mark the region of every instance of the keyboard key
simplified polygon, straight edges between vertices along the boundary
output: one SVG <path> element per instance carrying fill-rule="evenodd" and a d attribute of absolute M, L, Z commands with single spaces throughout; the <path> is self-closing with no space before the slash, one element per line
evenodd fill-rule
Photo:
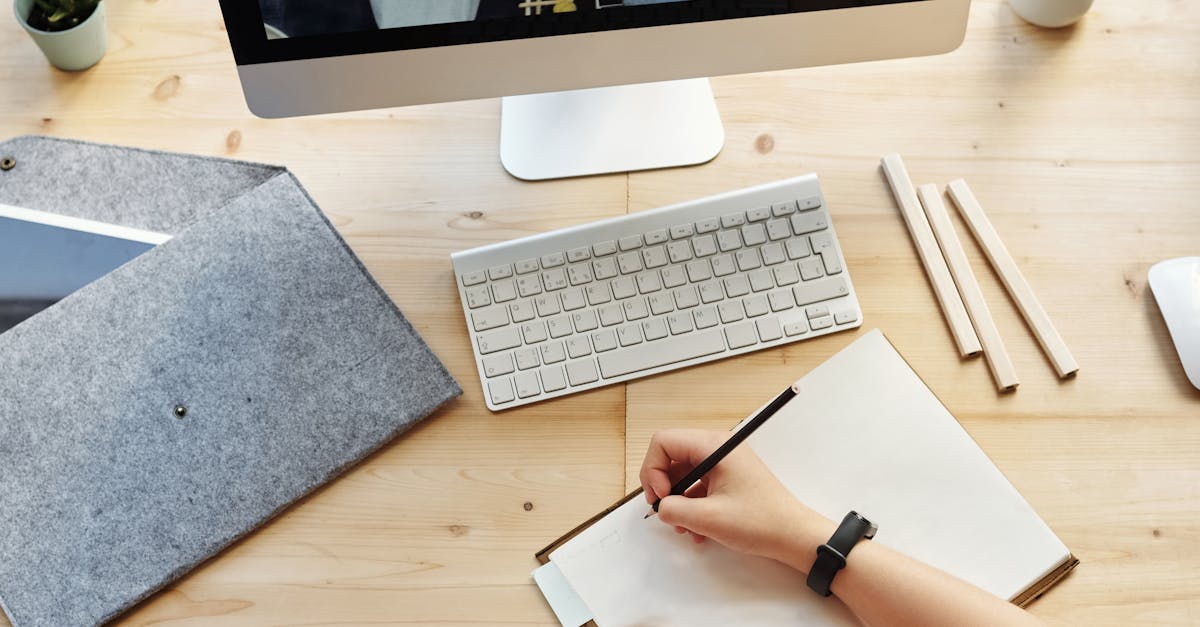
<path fill-rule="evenodd" d="M 644 234 L 645 243 L 649 246 L 665 243 L 668 239 L 668 234 L 666 229 L 657 229 Z"/>
<path fill-rule="evenodd" d="M 671 263 L 682 263 L 692 258 L 692 244 L 688 241 L 673 241 L 667 245 L 667 250 Z"/>
<path fill-rule="evenodd" d="M 758 292 L 768 290 L 776 286 L 770 271 L 766 269 L 760 269 L 748 274 L 751 288 L 754 292 Z"/>
<path fill-rule="evenodd" d="M 718 310 L 721 322 L 726 324 L 738 321 L 744 318 L 744 311 L 740 302 L 736 301 L 721 302 L 718 306 Z"/>
<path fill-rule="evenodd" d="M 758 342 L 756 328 L 753 322 L 748 321 L 741 323 L 728 326 L 724 329 L 730 350 L 750 346 Z"/>
<path fill-rule="evenodd" d="M 624 237 L 619 240 L 619 247 L 621 251 L 625 251 L 634 250 L 641 247 L 643 242 L 641 235 L 632 235 Z"/>
<path fill-rule="evenodd" d="M 706 218 L 708 219 L 703 219 L 696 222 L 696 232 L 701 234 L 715 231 L 720 228 L 720 224 L 717 218 Z"/>
<path fill-rule="evenodd" d="M 683 239 L 691 237 L 694 233 L 693 225 L 689 223 L 674 226 L 670 228 L 671 239 Z"/>
<path fill-rule="evenodd" d="M 703 329 L 717 325 L 720 321 L 715 307 L 709 306 L 697 309 L 693 311 L 693 318 L 697 329 Z"/>
<path fill-rule="evenodd" d="M 808 238 L 801 237 L 787 241 L 785 245 L 789 259 L 799 259 L 807 257 L 812 253 L 809 245 Z"/>
<path fill-rule="evenodd" d="M 643 268 L 640 255 L 636 253 L 626 253 L 618 256 L 617 259 L 621 274 L 629 274 L 641 271 Z"/>
<path fill-rule="evenodd" d="M 551 366 L 540 370 L 539 374 L 544 390 L 548 393 L 558 391 L 566 388 L 566 381 L 563 368 L 559 366 Z"/>
<path fill-rule="evenodd" d="M 743 302 L 747 317 L 755 317 L 767 314 L 770 310 L 766 295 L 757 295 L 745 299 Z"/>
<path fill-rule="evenodd" d="M 618 276 L 618 269 L 614 258 L 609 257 L 592 261 L 594 277 L 601 280 L 609 279 Z"/>
<path fill-rule="evenodd" d="M 783 246 L 777 243 L 773 243 L 761 247 L 760 251 L 765 265 L 772 265 L 784 262 L 787 258 Z"/>
<path fill-rule="evenodd" d="M 603 354 L 598 357 L 600 371 L 606 379 L 723 352 L 726 344 L 719 329 L 708 331 L 689 334 L 635 347 L 630 349 Z"/>
<path fill-rule="evenodd" d="M 626 320 L 631 321 L 638 320 L 647 317 L 649 314 L 645 298 L 634 298 L 623 301 L 622 305 L 625 315 Z"/>
<path fill-rule="evenodd" d="M 719 246 L 720 252 L 726 252 L 738 249 L 743 245 L 739 231 L 726 230 L 721 231 L 717 235 L 717 239 Z"/>
<path fill-rule="evenodd" d="M 831 251 L 822 252 L 820 256 L 823 262 L 826 274 L 830 275 L 842 273 L 843 267 L 836 251 L 830 250 Z"/>
<path fill-rule="evenodd" d="M 564 270 L 560 268 L 546 271 L 541 274 L 544 286 L 547 291 L 553 291 L 566 288 L 568 284 Z"/>
<path fill-rule="evenodd" d="M 756 246 L 763 243 L 768 239 L 764 225 L 760 223 L 755 223 L 742 227 L 741 232 L 742 238 L 747 246 Z"/>
<path fill-rule="evenodd" d="M 603 352 L 617 348 L 618 344 L 615 331 L 610 330 L 605 330 L 592 334 L 592 339 L 596 352 Z"/>
<path fill-rule="evenodd" d="M 725 215 L 721 217 L 721 223 L 722 227 L 726 228 L 739 227 L 745 224 L 745 214 L 738 212 L 740 213 L 733 213 Z"/>
<path fill-rule="evenodd" d="M 832 317 L 827 316 L 819 318 L 813 319 L 808 322 L 814 331 L 832 327 L 834 323 Z"/>
<path fill-rule="evenodd" d="M 822 232 L 811 235 L 809 239 L 813 251 L 818 254 L 822 254 L 828 251 L 833 251 L 834 245 L 832 235 L 828 232 Z"/>
<path fill-rule="evenodd" d="M 665 288 L 670 289 L 685 285 L 688 281 L 687 273 L 683 266 L 671 266 L 661 270 L 662 281 Z"/>
<path fill-rule="evenodd" d="M 582 288 L 572 288 L 562 292 L 560 296 L 562 304 L 563 311 L 571 311 L 582 308 L 586 306 L 586 299 Z"/>
<path fill-rule="evenodd" d="M 718 251 L 716 241 L 712 235 L 704 235 L 692 241 L 694 252 L 697 257 L 703 257 L 714 254 Z"/>
<path fill-rule="evenodd" d="M 595 360 L 591 359 L 569 362 L 566 367 L 568 379 L 571 385 L 576 386 L 591 383 L 598 381 L 599 376 Z"/>
<path fill-rule="evenodd" d="M 722 286 L 720 282 L 716 280 L 710 280 L 698 285 L 700 299 L 703 303 L 707 304 L 719 301 L 724 299 L 724 295 Z"/>
<path fill-rule="evenodd" d="M 834 319 L 836 324 L 847 324 L 852 323 L 858 320 L 857 312 L 853 310 L 842 310 L 834 313 Z"/>
<path fill-rule="evenodd" d="M 772 212 L 774 216 L 781 217 L 789 215 L 797 211 L 797 206 L 795 201 L 790 201 L 786 202 L 772 204 Z"/>
<path fill-rule="evenodd" d="M 588 310 L 572 314 L 572 321 L 577 332 L 584 333 L 596 329 L 599 325 L 596 312 L 591 310 Z"/>
<path fill-rule="evenodd" d="M 732 257 L 728 254 L 724 254 L 714 257 L 711 261 L 713 268 L 714 275 L 718 277 L 727 276 L 736 272 L 736 267 Z"/>
<path fill-rule="evenodd" d="M 514 378 L 518 398 L 528 398 L 537 395 L 541 393 L 541 389 L 538 376 L 535 372 L 523 372 L 516 375 Z"/>
<path fill-rule="evenodd" d="M 486 282 L 486 274 L 482 271 L 472 272 L 464 273 L 461 278 L 464 286 L 471 286 Z"/>
<path fill-rule="evenodd" d="M 821 230 L 827 228 L 828 224 L 827 220 L 822 212 L 814 212 L 810 213 L 802 213 L 791 215 L 791 221 L 793 230 L 796 235 L 801 235 Z"/>
<path fill-rule="evenodd" d="M 569 283 L 573 286 L 581 285 L 592 282 L 594 280 L 592 269 L 589 264 L 577 264 L 568 267 L 567 271 Z"/>
<path fill-rule="evenodd" d="M 585 290 L 589 304 L 594 306 L 606 303 L 612 301 L 612 295 L 610 287 L 607 283 L 599 283 L 588 285 Z"/>
<path fill-rule="evenodd" d="M 810 320 L 814 318 L 831 315 L 828 305 L 815 305 L 806 308 L 805 311 L 806 315 Z"/>
<path fill-rule="evenodd" d="M 757 249 L 746 249 L 737 251 L 735 255 L 739 270 L 745 272 L 757 268 L 761 266 L 761 261 Z"/>
<path fill-rule="evenodd" d="M 643 250 L 642 255 L 645 267 L 649 269 L 662 267 L 668 264 L 668 259 L 665 247 L 660 245 L 651 247 Z"/>
<path fill-rule="evenodd" d="M 498 405 L 513 401 L 515 397 L 513 393 L 513 389 L 510 380 L 508 378 L 488 382 L 489 395 L 493 404 Z"/>
<path fill-rule="evenodd" d="M 770 207 L 759 207 L 747 211 L 747 217 L 749 221 L 753 222 L 765 220 L 771 216 L 771 211 Z"/>
<path fill-rule="evenodd" d="M 642 322 L 642 331 L 644 336 L 647 341 L 652 341 L 661 339 L 667 337 L 668 333 L 667 324 L 664 318 L 654 318 Z"/>
<path fill-rule="evenodd" d="M 821 202 L 820 197 L 816 196 L 811 196 L 799 200 L 798 204 L 800 211 L 808 211 L 821 207 Z"/>
<path fill-rule="evenodd" d="M 521 346 L 522 342 L 521 334 L 518 328 L 514 326 L 512 326 L 476 336 L 480 354 L 489 354 Z"/>
<path fill-rule="evenodd" d="M 790 337 L 804 334 L 809 331 L 807 321 L 803 320 L 797 320 L 797 321 L 786 323 L 783 327 L 785 334 Z"/>
<path fill-rule="evenodd" d="M 540 267 L 537 259 L 526 259 L 517 262 L 515 265 L 517 274 L 524 274 L 538 271 Z"/>
<path fill-rule="evenodd" d="M 573 330 L 570 316 L 566 315 L 560 315 L 547 319 L 546 323 L 549 330 L 550 337 L 557 339 L 571 334 Z"/>
<path fill-rule="evenodd" d="M 794 307 L 795 303 L 791 290 L 784 289 L 775 291 L 768 294 L 768 299 L 770 303 L 771 310 L 774 312 L 782 311 Z"/>
<path fill-rule="evenodd" d="M 677 308 L 680 309 L 686 309 L 699 305 L 699 297 L 695 286 L 686 286 L 678 289 L 673 292 Z"/>
<path fill-rule="evenodd" d="M 750 283 L 746 276 L 742 275 L 726 278 L 723 282 L 726 294 L 731 298 L 736 298 L 750 293 Z"/>
<path fill-rule="evenodd" d="M 708 261 L 693 261 L 686 265 L 689 281 L 696 282 L 704 281 L 712 277 L 711 266 Z"/>
<path fill-rule="evenodd" d="M 819 257 L 813 257 L 799 262 L 799 269 L 803 280 L 807 281 L 819 278 L 824 275 L 823 266 Z"/>
<path fill-rule="evenodd" d="M 499 303 L 514 300 L 517 296 L 516 288 L 514 282 L 510 279 L 496 282 L 491 284 L 494 302 Z"/>
<path fill-rule="evenodd" d="M 649 296 L 649 304 L 652 315 L 661 315 L 669 312 L 675 309 L 673 296 L 665 291 Z"/>
<path fill-rule="evenodd" d="M 539 349 L 543 363 L 548 365 L 564 361 L 566 360 L 566 354 L 562 342 L 551 342 L 553 343 L 543 344 Z"/>
<path fill-rule="evenodd" d="M 599 243 L 593 244 L 592 249 L 593 254 L 598 257 L 609 255 L 617 252 L 617 245 L 615 241 L 611 240 L 607 240 Z"/>
<path fill-rule="evenodd" d="M 526 370 L 540 366 L 540 358 L 536 348 L 522 348 L 514 352 L 516 363 L 516 367 L 520 370 Z"/>
<path fill-rule="evenodd" d="M 547 317 L 561 312 L 558 298 L 553 295 L 542 295 L 533 299 L 539 317 Z"/>
<path fill-rule="evenodd" d="M 566 340 L 566 347 L 568 355 L 572 358 L 579 358 L 592 354 L 592 349 L 590 339 L 585 335 L 579 335 Z"/>
<path fill-rule="evenodd" d="M 780 339 L 783 335 L 781 326 L 778 318 L 773 316 L 767 318 L 763 318 L 756 321 L 756 326 L 760 341 L 766 342 Z"/>
<path fill-rule="evenodd" d="M 565 256 L 562 252 L 558 252 L 541 256 L 541 266 L 546 269 L 557 267 L 565 264 L 566 260 Z"/>
<path fill-rule="evenodd" d="M 790 238 L 792 234 L 788 220 L 776 219 L 766 223 L 767 234 L 770 240 L 775 241 Z"/>
<path fill-rule="evenodd" d="M 534 344 L 548 339 L 546 324 L 542 321 L 532 321 L 521 325 L 521 331 L 525 344 Z"/>
<path fill-rule="evenodd" d="M 628 298 L 637 294 L 637 290 L 635 280 L 629 277 L 622 277 L 611 282 L 611 285 L 614 296 L 617 300 Z"/>
<path fill-rule="evenodd" d="M 507 325 L 509 322 L 509 317 L 506 306 L 492 306 L 472 312 L 471 315 L 474 328 L 475 331 L 485 331 Z"/>
<path fill-rule="evenodd" d="M 542 286 L 538 275 L 520 275 L 516 280 L 518 292 L 521 297 L 527 297 L 542 293 Z"/>
<path fill-rule="evenodd" d="M 792 288 L 798 306 L 804 306 L 822 301 L 847 295 L 849 293 L 848 286 L 844 278 L 840 277 L 835 277 L 801 284 Z"/>
<path fill-rule="evenodd" d="M 573 263 L 586 260 L 591 257 L 590 250 L 587 246 L 574 248 L 567 251 L 567 257 L 568 261 Z"/>
<path fill-rule="evenodd" d="M 617 334 L 619 342 L 622 347 L 626 347 L 641 343 L 642 339 L 640 325 L 636 324 L 629 324 L 617 328 Z"/>
<path fill-rule="evenodd" d="M 671 334 L 676 335 L 691 332 L 694 328 L 692 316 L 685 312 L 671 314 L 667 318 L 669 327 Z"/>
<path fill-rule="evenodd" d="M 797 283 L 801 280 L 796 264 L 788 264 L 786 265 L 777 267 L 773 270 L 777 286 L 782 287 Z"/>
<path fill-rule="evenodd" d="M 489 277 L 493 280 L 497 280 L 507 278 L 513 276 L 513 267 L 509 264 L 505 264 L 503 265 L 495 266 L 489 269 L 488 272 Z"/>
<path fill-rule="evenodd" d="M 487 286 L 480 286 L 471 288 L 465 290 L 465 294 L 468 306 L 473 309 L 491 304 L 490 292 Z"/>
<path fill-rule="evenodd" d="M 603 326 L 612 326 L 624 322 L 624 319 L 621 306 L 617 303 L 599 308 L 599 313 L 600 321 Z"/>
<path fill-rule="evenodd" d="M 514 370 L 513 362 L 511 356 L 507 354 L 502 354 L 484 358 L 482 361 L 485 374 L 489 378 L 506 374 L 512 373 Z"/>

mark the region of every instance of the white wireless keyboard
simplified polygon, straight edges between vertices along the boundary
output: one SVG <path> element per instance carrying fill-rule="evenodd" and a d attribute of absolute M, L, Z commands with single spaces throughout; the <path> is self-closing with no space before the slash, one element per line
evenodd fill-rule
<path fill-rule="evenodd" d="M 816 175 L 809 175 L 670 206 L 455 253 L 452 261 L 488 408 L 495 411 L 860 326 L 861 313 Z"/>

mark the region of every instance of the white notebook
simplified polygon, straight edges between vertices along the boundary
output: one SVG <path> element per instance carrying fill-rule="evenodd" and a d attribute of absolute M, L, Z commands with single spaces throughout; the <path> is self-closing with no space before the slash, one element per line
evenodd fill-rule
<path fill-rule="evenodd" d="M 855 509 L 879 525 L 877 541 L 944 570 L 1021 605 L 1048 589 L 1078 562 L 877 329 L 870 331 L 800 380 L 801 392 L 746 441 L 781 480 L 804 503 L 834 521 Z M 835 597 L 821 599 L 807 588 L 803 576 L 772 560 L 738 554 L 712 541 L 697 545 L 655 519 L 643 520 L 648 505 L 637 493 L 568 534 L 537 555 L 545 564 L 535 578 L 565 627 L 576 627 L 590 617 L 601 627 L 629 625 L 858 625 L 857 621 Z M 780 389 L 790 382 L 781 376 Z"/>

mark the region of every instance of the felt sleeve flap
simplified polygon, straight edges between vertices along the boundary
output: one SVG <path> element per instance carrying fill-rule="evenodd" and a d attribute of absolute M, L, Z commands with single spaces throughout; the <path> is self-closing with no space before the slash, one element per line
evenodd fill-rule
<path fill-rule="evenodd" d="M 461 393 L 457 384 L 366 271 L 291 175 L 280 171 L 191 223 L 165 243 L 0 336 L 0 603 L 15 627 L 93 625 L 108 621 L 243 536 Z"/>

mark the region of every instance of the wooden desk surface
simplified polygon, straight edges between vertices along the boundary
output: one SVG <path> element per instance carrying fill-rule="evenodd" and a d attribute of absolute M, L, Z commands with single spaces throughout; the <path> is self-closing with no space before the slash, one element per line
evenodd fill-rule
<path fill-rule="evenodd" d="M 245 109 L 216 2 L 109 0 L 110 51 L 99 67 L 77 75 L 52 71 L 10 15 L 0 20 L 0 136 L 37 133 L 285 164 L 295 171 L 385 288 L 465 387 L 464 398 L 133 612 L 128 625 L 554 624 L 530 577 L 533 552 L 633 487 L 648 435 L 666 425 L 726 426 L 849 342 L 861 331 L 766 351 L 493 416 L 484 407 L 450 271 L 452 251 L 812 171 L 821 177 L 870 329 L 880 327 L 1083 564 L 1031 610 L 1054 623 L 1179 624 L 1200 622 L 1200 392 L 1188 385 L 1145 279 L 1154 261 L 1200 253 L 1200 5 L 1191 2 L 1101 0 L 1077 27 L 1048 32 L 1025 25 L 999 0 L 974 2 L 966 44 L 947 56 L 714 79 L 728 146 L 714 162 L 697 168 L 531 184 L 509 178 L 497 163 L 498 101 L 492 100 L 277 121 L 255 119 Z M 1082 366 L 1078 379 L 1060 383 L 961 222 L 957 224 L 1023 383 L 1015 394 L 997 396 L 982 360 L 961 362 L 877 165 L 881 154 L 902 153 L 916 182 L 945 182 L 960 175 L 969 181 Z"/>

